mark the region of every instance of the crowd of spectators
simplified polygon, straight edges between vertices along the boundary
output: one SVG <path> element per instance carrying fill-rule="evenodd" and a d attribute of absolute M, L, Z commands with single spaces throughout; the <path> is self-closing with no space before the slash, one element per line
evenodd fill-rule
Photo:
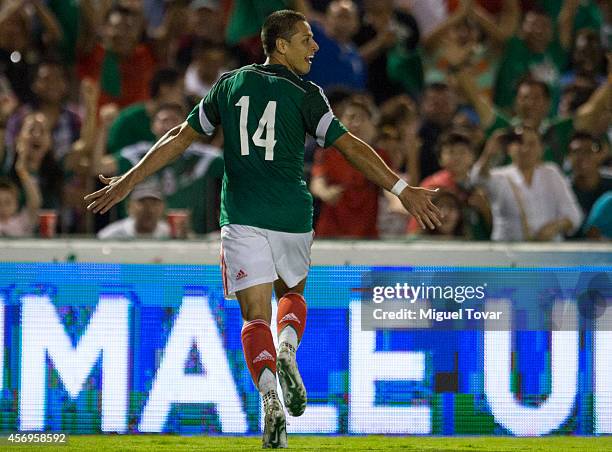
<path fill-rule="evenodd" d="M 123 173 L 145 154 L 154 142 L 179 123 L 225 71 L 264 60 L 258 33 L 267 14 L 288 7 L 305 13 L 320 47 L 307 78 L 323 88 L 335 113 L 351 132 L 371 144 L 388 165 L 414 185 L 440 189 L 434 200 L 442 212 L 444 225 L 435 231 L 422 231 L 394 196 L 379 189 L 350 166 L 337 150 L 318 148 L 315 141 L 306 136 L 305 178 L 315 198 L 315 231 L 319 237 L 372 239 L 421 235 L 443 239 L 513 241 L 612 240 L 612 2 L 604 0 L 0 0 L 0 236 L 17 237 L 39 235 L 41 212 L 55 212 L 58 234 L 96 235 L 100 238 L 167 237 L 175 235 L 166 218 L 166 208 L 188 210 L 188 231 L 180 237 L 216 233 L 223 168 L 223 130 L 192 145 L 181 157 L 135 189 L 128 200 L 101 217 L 88 213 L 82 196 L 102 186 L 103 178 Z"/>

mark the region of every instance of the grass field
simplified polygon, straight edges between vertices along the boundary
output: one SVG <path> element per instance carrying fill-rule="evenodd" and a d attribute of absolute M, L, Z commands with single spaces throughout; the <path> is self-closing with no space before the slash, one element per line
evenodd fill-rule
<path fill-rule="evenodd" d="M 433 437 L 388 437 L 382 436 L 348 437 L 289 436 L 289 450 L 300 451 L 382 451 L 392 450 L 415 451 L 493 451 L 497 452 L 512 451 L 612 451 L 612 437 L 559 437 L 527 438 L 493 437 L 467 437 L 455 438 Z M 261 440 L 257 437 L 211 437 L 197 436 L 191 437 L 162 435 L 114 436 L 87 436 L 71 435 L 67 444 L 62 446 L 42 445 L 20 445 L 6 446 L 6 437 L 0 445 L 0 450 L 5 451 L 15 450 L 58 451 L 165 451 L 251 451 L 261 450 Z"/>

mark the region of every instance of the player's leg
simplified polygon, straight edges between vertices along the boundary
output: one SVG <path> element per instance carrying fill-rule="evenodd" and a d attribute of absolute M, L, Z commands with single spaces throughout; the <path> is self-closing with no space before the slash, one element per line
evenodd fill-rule
<path fill-rule="evenodd" d="M 293 287 L 289 287 L 280 279 L 275 282 L 275 291 L 278 299 L 277 326 L 279 350 L 277 356 L 277 373 L 287 409 L 292 416 L 300 416 L 305 411 L 307 400 L 307 393 L 297 365 L 296 352 L 306 326 L 307 310 L 306 303 L 302 295 L 306 282 L 305 278 Z"/>
<path fill-rule="evenodd" d="M 244 322 L 241 335 L 242 342 L 245 359 L 255 385 L 263 396 L 268 392 L 276 389 L 276 351 L 270 327 L 272 283 L 265 283 L 251 287 L 236 292 Z"/>
<path fill-rule="evenodd" d="M 283 393 L 285 404 L 289 413 L 293 416 L 300 416 L 306 408 L 307 394 L 297 365 L 296 352 L 306 325 L 307 309 L 303 294 L 310 263 L 310 251 L 313 239 L 313 233 L 293 234 L 269 231 L 268 236 L 270 241 L 276 269 L 280 279 L 275 282 L 275 290 L 278 301 L 277 326 L 279 347 L 277 358 L 277 372 Z"/>
<path fill-rule="evenodd" d="M 265 417 L 264 421 L 263 448 L 278 448 L 287 447 L 286 423 L 284 411 L 277 393 L 276 366 L 276 351 L 270 329 L 272 283 L 266 283 L 235 292 L 240 304 L 242 315 L 245 321 L 242 331 L 242 342 L 245 359 L 253 380 L 263 399 Z"/>
<path fill-rule="evenodd" d="M 288 287 L 284 281 L 279 278 L 274 284 L 274 290 L 278 301 L 277 320 L 277 324 L 278 342 L 280 346 L 283 343 L 288 343 L 295 349 L 297 349 L 306 325 L 307 309 L 306 303 L 303 294 L 306 282 L 306 277 L 294 287 Z"/>
<path fill-rule="evenodd" d="M 272 254 L 266 238 L 257 228 L 237 225 L 229 225 L 222 228 L 222 241 L 221 264 L 226 297 L 237 296 L 244 322 L 241 334 L 244 356 L 255 385 L 263 397 L 265 412 L 265 422 L 263 440 L 263 447 L 286 447 L 286 438 L 285 415 L 276 390 L 276 352 L 270 328 L 271 314 L 271 301 L 273 282 L 278 277 L 274 268 Z"/>

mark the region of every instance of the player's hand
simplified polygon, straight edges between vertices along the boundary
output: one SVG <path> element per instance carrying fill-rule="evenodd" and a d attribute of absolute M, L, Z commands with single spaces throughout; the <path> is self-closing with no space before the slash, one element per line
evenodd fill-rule
<path fill-rule="evenodd" d="M 441 225 L 441 211 L 431 202 L 431 197 L 437 193 L 437 189 L 433 190 L 420 187 L 415 187 L 407 186 L 400 194 L 399 198 L 405 208 L 418 222 L 423 229 L 427 227 L 432 230 Z"/>
<path fill-rule="evenodd" d="M 84 199 L 88 204 L 87 209 L 96 213 L 104 214 L 115 205 L 127 197 L 134 186 L 126 175 L 112 177 L 108 178 L 100 174 L 99 177 L 100 181 L 106 185 L 105 187 L 84 197 Z"/>

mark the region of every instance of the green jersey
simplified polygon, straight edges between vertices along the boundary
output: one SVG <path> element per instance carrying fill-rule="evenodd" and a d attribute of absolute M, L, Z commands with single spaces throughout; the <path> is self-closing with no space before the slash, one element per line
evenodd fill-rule
<path fill-rule="evenodd" d="M 108 133 L 107 144 L 107 152 L 112 153 L 117 152 L 125 147 L 144 141 L 153 142 L 157 141 L 157 139 L 151 130 L 151 120 L 146 108 L 145 103 L 137 103 L 122 109 L 118 116 L 112 124 Z"/>
<path fill-rule="evenodd" d="M 567 62 L 567 51 L 563 49 L 558 39 L 554 40 L 544 53 L 534 53 L 527 46 L 524 40 L 514 35 L 506 42 L 504 51 L 498 71 L 494 89 L 494 101 L 497 106 L 504 109 L 509 109 L 512 105 L 516 96 L 518 84 L 526 75 L 530 74 L 535 78 L 544 82 L 551 88 L 554 107 L 557 103 L 560 95 L 558 87 L 561 73 Z"/>
<path fill-rule="evenodd" d="M 224 74 L 207 95 L 190 113 L 187 120 L 190 126 L 200 133 L 212 134 L 216 126 L 222 125 L 224 134 L 224 156 L 225 172 L 222 185 L 220 225 L 239 224 L 292 233 L 304 233 L 312 230 L 312 198 L 303 177 L 305 135 L 313 136 L 321 147 L 328 147 L 347 131 L 333 114 L 322 90 L 315 84 L 304 81 L 282 65 L 260 65 L 254 64 Z"/>

